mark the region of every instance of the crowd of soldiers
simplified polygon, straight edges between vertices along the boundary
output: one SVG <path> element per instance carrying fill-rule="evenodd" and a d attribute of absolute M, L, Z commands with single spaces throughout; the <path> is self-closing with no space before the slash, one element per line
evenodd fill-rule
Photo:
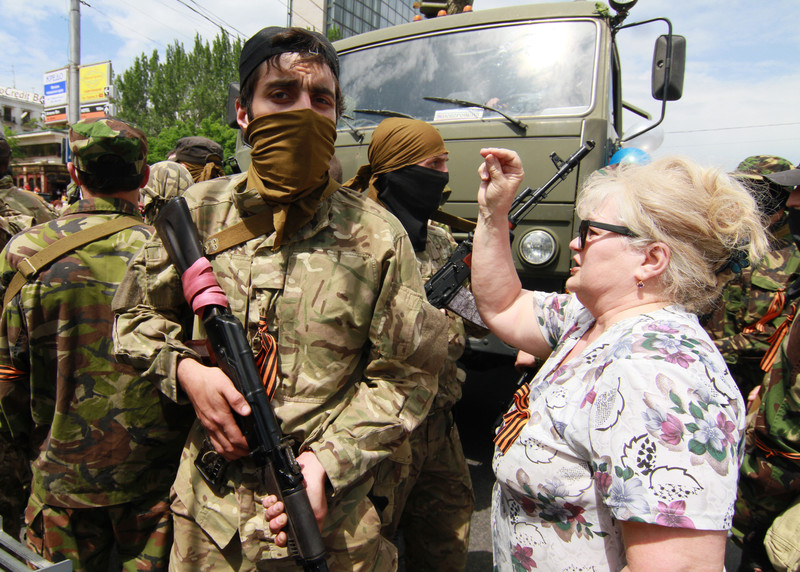
<path fill-rule="evenodd" d="M 304 29 L 265 28 L 247 41 L 240 58 L 237 121 L 252 149 L 250 168 L 240 175 L 224 176 L 222 147 L 204 137 L 184 137 L 167 160 L 147 166 L 147 137 L 134 126 L 112 117 L 82 121 L 71 126 L 70 203 L 59 213 L 34 194 L 14 187 L 9 172 L 10 147 L 0 140 L 0 294 L 4 298 L 0 327 L 0 508 L 4 528 L 46 559 L 72 561 L 75 570 L 108 570 L 112 552 L 125 569 L 291 570 L 297 567 L 282 532 L 274 533 L 266 511 L 274 500 L 248 457 L 248 443 L 236 421 L 250 406 L 193 341 L 204 336 L 192 303 L 195 296 L 219 295 L 244 324 L 256 359 L 265 354 L 264 340 L 272 339 L 279 355 L 277 382 L 265 387 L 284 433 L 291 438 L 332 570 L 396 570 L 398 565 L 397 535 L 402 531 L 408 570 L 465 570 L 474 493 L 452 412 L 466 374 L 458 365 L 467 334 L 481 328 L 427 303 L 422 284 L 448 259 L 456 244 L 447 228 L 430 221 L 445 197 L 448 152 L 438 131 L 422 121 L 391 117 L 375 128 L 366 165 L 345 185 L 333 175 L 335 123 L 342 110 L 336 53 L 326 38 Z M 785 540 L 786 520 L 800 499 L 800 403 L 797 380 L 800 340 L 794 320 L 800 291 L 800 218 L 789 200 L 800 171 L 784 158 L 756 156 L 744 160 L 735 173 L 758 196 L 775 242 L 768 257 L 740 269 L 706 324 L 751 406 L 735 531 L 744 546 L 743 570 L 770 569 L 770 557 Z M 221 289 L 191 283 L 200 279 L 178 274 L 152 225 L 167 200 L 179 196 L 185 198 Z M 202 465 L 210 458 L 225 470 L 220 479 L 209 479 Z"/>

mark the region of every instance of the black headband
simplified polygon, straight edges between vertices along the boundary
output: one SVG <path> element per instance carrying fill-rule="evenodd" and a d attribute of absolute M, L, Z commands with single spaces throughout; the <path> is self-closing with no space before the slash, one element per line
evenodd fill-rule
<path fill-rule="evenodd" d="M 318 32 L 296 28 L 274 27 L 263 28 L 244 44 L 239 61 L 239 83 L 243 86 L 245 81 L 256 68 L 264 61 L 276 55 L 287 53 L 314 53 L 315 49 L 320 49 L 323 57 L 330 67 L 334 75 L 338 80 L 339 72 L 339 64 L 336 52 L 329 40 Z M 298 35 L 289 39 L 274 43 L 274 37 L 291 30 L 302 32 L 302 36 Z"/>

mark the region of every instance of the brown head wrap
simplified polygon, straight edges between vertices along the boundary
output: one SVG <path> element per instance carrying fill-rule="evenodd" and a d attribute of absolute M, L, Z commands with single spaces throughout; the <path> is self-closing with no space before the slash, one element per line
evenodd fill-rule
<path fill-rule="evenodd" d="M 354 177 L 343 185 L 361 192 L 369 188 L 369 197 L 377 201 L 377 190 L 374 185 L 376 179 L 379 175 L 412 165 L 434 156 L 447 153 L 442 137 L 435 128 L 421 120 L 402 118 L 387 118 L 380 123 L 373 133 L 368 152 L 369 164 L 362 166 Z"/>

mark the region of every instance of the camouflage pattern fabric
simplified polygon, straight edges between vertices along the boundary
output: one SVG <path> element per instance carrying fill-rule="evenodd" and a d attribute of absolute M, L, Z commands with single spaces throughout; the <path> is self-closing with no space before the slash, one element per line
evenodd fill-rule
<path fill-rule="evenodd" d="M 80 509 L 133 503 L 154 493 L 167 497 L 193 413 L 188 407 L 183 411 L 163 397 L 155 386 L 138 376 L 130 366 L 119 364 L 113 359 L 111 336 L 113 317 L 110 302 L 128 263 L 149 237 L 153 229 L 142 224 L 78 248 L 47 266 L 16 295 L 3 312 L 0 324 L 0 429 L 18 438 L 27 438 L 38 454 L 32 465 L 32 497 L 48 507 Z M 122 199 L 94 198 L 74 204 L 59 218 L 15 236 L 0 256 L 0 296 L 4 291 L 22 259 L 73 233 L 121 216 L 139 216 L 136 206 Z"/>
<path fill-rule="evenodd" d="M 763 553 L 762 539 L 773 520 L 797 499 L 800 494 L 800 415 L 800 321 L 795 320 L 779 351 L 775 365 L 762 384 L 759 398 L 751 404 L 748 410 L 744 460 L 740 470 L 739 490 L 734 518 L 734 531 L 740 540 L 744 537 L 745 548 L 758 553 Z"/>
<path fill-rule="evenodd" d="M 272 403 L 284 432 L 298 444 L 298 451 L 312 449 L 325 469 L 331 485 L 325 543 L 332 555 L 346 546 L 364 546 L 367 555 L 380 545 L 379 526 L 366 499 L 367 486 L 358 485 L 361 497 L 344 492 L 359 484 L 377 463 L 388 456 L 427 415 L 436 390 L 436 377 L 446 354 L 446 319 L 424 300 L 423 288 L 410 243 L 399 223 L 383 209 L 344 188 L 322 202 L 312 220 L 273 253 L 274 234 L 258 237 L 214 255 L 210 262 L 234 313 L 243 323 L 255 355 L 259 317 L 265 317 L 279 350 L 279 381 Z M 176 399 L 176 367 L 179 356 L 199 357 L 185 342 L 192 334 L 193 315 L 184 301 L 179 279 L 158 237 L 154 237 L 134 261 L 115 298 L 115 348 L 118 358 L 139 368 L 145 378 Z M 193 464 L 202 430 L 198 421 L 185 450 L 174 489 L 189 516 L 218 547 L 225 547 L 237 533 L 247 558 L 284 559 L 288 554 L 266 541 L 268 530 L 260 512 L 252 465 L 247 459 L 229 464 L 226 484 L 218 491 L 202 480 Z M 267 208 L 256 189 L 246 187 L 246 173 L 194 185 L 184 194 L 202 240 Z M 176 553 L 187 554 L 187 550 L 176 533 Z"/>
<path fill-rule="evenodd" d="M 3 528 L 16 539 L 19 535 L 20 525 L 26 500 L 30 492 L 30 481 L 31 477 L 29 461 L 26 453 L 27 441 L 23 439 L 15 439 L 6 431 L 0 429 L 0 467 L 4 467 L 0 473 L 0 514 L 3 518 Z M 49 221 L 57 217 L 56 211 L 34 193 L 16 187 L 10 174 L 0 177 L 0 248 L 4 247 L 12 236 L 35 225 Z"/>
<path fill-rule="evenodd" d="M 113 169 L 112 173 L 117 176 L 141 174 L 146 166 L 147 142 L 145 134 L 131 125 L 112 117 L 104 117 L 79 121 L 70 128 L 69 135 L 72 160 L 78 170 L 92 174 L 109 174 L 107 167 Z M 109 157 L 115 159 L 115 163 L 106 164 Z M 129 172 L 122 171 L 122 165 L 128 166 Z"/>
<path fill-rule="evenodd" d="M 171 199 L 182 195 L 194 182 L 193 178 L 187 169 L 182 165 L 173 161 L 160 161 L 150 166 L 150 174 L 147 184 L 140 191 L 140 209 L 148 225 L 153 223 L 163 205 Z"/>
<path fill-rule="evenodd" d="M 787 170 L 794 168 L 793 164 L 786 159 L 777 156 L 765 155 L 751 156 L 743 160 L 737 167 L 733 175 L 740 177 L 752 177 L 762 179 L 764 174 L 770 174 Z"/>
<path fill-rule="evenodd" d="M 11 175 L 0 176 L 0 249 L 6 244 L 12 235 L 36 225 L 56 218 L 58 214 L 54 208 L 34 193 L 17 188 L 13 183 Z"/>
<path fill-rule="evenodd" d="M 27 545 L 51 562 L 59 562 L 67 559 L 73 561 L 73 571 L 109 571 L 112 554 L 115 550 L 121 569 L 154 572 L 167 570 L 169 553 L 172 541 L 172 519 L 167 495 L 163 494 L 145 498 L 136 502 L 101 508 L 75 509 L 49 506 L 34 497 L 29 501 L 26 534 Z"/>
<path fill-rule="evenodd" d="M 372 494 L 386 503 L 381 515 L 385 523 L 382 532 L 386 538 L 393 539 L 398 530 L 402 530 L 405 547 L 406 568 L 410 570 L 455 571 L 464 569 L 468 552 L 469 525 L 474 505 L 474 494 L 463 448 L 452 415 L 452 407 L 461 397 L 465 373 L 458 368 L 457 361 L 463 353 L 466 341 L 463 319 L 448 310 L 448 357 L 439 373 L 437 394 L 430 413 L 424 422 L 411 434 L 407 448 L 400 448 L 388 461 L 384 461 L 376 472 L 376 482 Z M 443 265 L 457 246 L 451 234 L 439 225 L 428 224 L 426 250 L 415 252 L 424 283 Z"/>
<path fill-rule="evenodd" d="M 297 572 L 301 569 L 293 558 L 289 558 L 287 550 L 274 545 L 274 537 L 265 525 L 265 512 L 260 501 L 267 495 L 252 470 L 243 469 L 240 474 L 236 468 L 229 467 L 228 484 L 235 487 L 239 505 L 230 505 L 226 507 L 239 522 L 240 534 L 234 534 L 226 544 L 220 544 L 219 528 L 215 527 L 210 509 L 184 505 L 180 494 L 173 489 L 171 508 L 174 516 L 174 541 L 170 558 L 171 569 L 178 571 L 189 569 L 246 572 L 258 570 Z M 397 571 L 398 557 L 396 546 L 380 535 L 381 517 L 367 495 L 374 481 L 369 473 L 341 492 L 336 500 L 328 499 L 328 514 L 321 533 L 326 547 L 327 564 L 331 571 Z M 202 483 L 197 475 L 190 475 L 188 470 L 202 442 L 202 433 L 197 433 L 184 451 L 184 456 L 176 485 L 193 478 Z M 203 499 L 207 507 L 223 500 L 219 495 Z M 197 505 L 198 500 L 191 500 L 192 505 Z"/>
<path fill-rule="evenodd" d="M 790 304 L 786 303 L 779 315 L 765 324 L 762 331 L 745 332 L 746 327 L 755 325 L 767 312 L 776 295 L 796 279 L 800 270 L 800 254 L 789 233 L 788 224 L 784 221 L 773 229 L 775 236 L 771 251 L 759 262 L 745 269 L 724 287 L 719 305 L 704 327 L 725 359 L 740 390 L 744 396 L 761 383 L 764 373 L 759 365 L 770 344 L 768 339 L 785 320 L 790 311 Z"/>

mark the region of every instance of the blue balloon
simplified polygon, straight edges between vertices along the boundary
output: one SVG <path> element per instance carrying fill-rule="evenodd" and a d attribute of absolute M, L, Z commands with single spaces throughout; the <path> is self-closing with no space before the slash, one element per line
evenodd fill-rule
<path fill-rule="evenodd" d="M 621 148 L 615 153 L 614 153 L 609 161 L 608 166 L 620 164 L 634 164 L 643 165 L 648 164 L 651 160 L 650 155 L 641 149 L 631 147 L 629 148 Z"/>

